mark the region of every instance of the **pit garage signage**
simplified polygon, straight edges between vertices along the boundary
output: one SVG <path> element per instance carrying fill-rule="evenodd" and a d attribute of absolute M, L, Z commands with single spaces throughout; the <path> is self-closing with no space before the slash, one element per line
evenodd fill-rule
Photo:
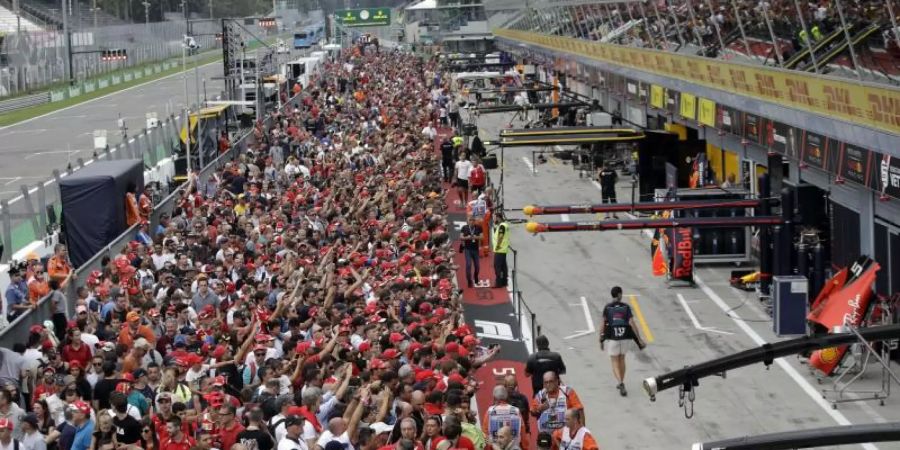
<path fill-rule="evenodd" d="M 365 27 L 388 26 L 391 24 L 391 12 L 390 8 L 374 8 L 370 9 L 352 9 L 336 10 L 334 14 L 335 19 L 341 24 L 346 27 Z"/>

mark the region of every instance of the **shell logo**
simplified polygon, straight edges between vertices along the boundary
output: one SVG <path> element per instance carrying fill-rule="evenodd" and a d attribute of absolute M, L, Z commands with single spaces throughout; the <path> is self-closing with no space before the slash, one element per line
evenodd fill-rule
<path fill-rule="evenodd" d="M 823 363 L 831 364 L 837 362 L 838 357 L 839 355 L 839 351 L 837 347 L 831 347 L 821 350 L 820 357 Z"/>

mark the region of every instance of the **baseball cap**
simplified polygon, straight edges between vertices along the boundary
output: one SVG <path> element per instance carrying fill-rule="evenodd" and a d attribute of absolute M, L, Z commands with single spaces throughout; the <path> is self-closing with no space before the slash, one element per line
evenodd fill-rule
<path fill-rule="evenodd" d="M 91 407 L 86 401 L 79 400 L 71 404 L 75 411 L 89 416 L 91 412 Z M 0 419 L 1 421 L 6 419 Z"/>
<path fill-rule="evenodd" d="M 140 314 L 134 311 L 130 311 L 126 316 L 126 321 L 129 322 L 139 322 L 141 317 Z"/>
<path fill-rule="evenodd" d="M 215 377 L 213 382 L 213 386 L 224 386 L 226 383 L 225 377 L 220 375 Z"/>
<path fill-rule="evenodd" d="M 302 426 L 303 425 L 305 420 L 302 416 L 294 415 L 290 415 L 292 416 L 288 416 L 285 420 L 285 427 L 294 426 L 294 425 L 298 425 Z"/>

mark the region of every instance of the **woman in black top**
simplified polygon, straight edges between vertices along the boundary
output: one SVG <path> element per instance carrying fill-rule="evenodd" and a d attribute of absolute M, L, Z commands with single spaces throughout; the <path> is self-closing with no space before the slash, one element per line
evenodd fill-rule
<path fill-rule="evenodd" d="M 142 428 L 141 429 L 141 436 L 142 448 L 145 450 L 160 450 L 160 444 L 158 440 L 158 436 L 156 432 L 154 423 L 149 415 L 144 417 L 141 421 Z"/>
<path fill-rule="evenodd" d="M 49 406 L 45 400 L 38 400 L 32 405 L 32 409 L 38 420 L 38 428 L 39 432 L 47 436 L 51 430 L 55 428 L 55 422 L 51 417 L 49 411 Z"/>
<path fill-rule="evenodd" d="M 116 438 L 116 428 L 113 423 L 112 418 L 108 410 L 101 410 L 97 415 L 98 424 L 92 436 L 92 441 L 91 450 L 110 450 L 115 449 L 117 445 Z"/>

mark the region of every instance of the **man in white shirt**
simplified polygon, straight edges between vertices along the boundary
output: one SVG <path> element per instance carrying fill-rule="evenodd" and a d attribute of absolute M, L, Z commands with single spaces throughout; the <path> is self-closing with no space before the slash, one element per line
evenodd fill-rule
<path fill-rule="evenodd" d="M 306 443 L 300 438 L 305 420 L 301 417 L 297 416 L 290 416 L 285 419 L 284 425 L 287 431 L 284 439 L 278 440 L 278 445 L 277 450 L 308 450 Z"/>
<path fill-rule="evenodd" d="M 473 167 L 472 163 L 469 161 L 465 152 L 461 152 L 459 161 L 456 162 L 454 175 L 455 177 L 454 183 L 456 186 L 459 200 L 458 203 L 463 206 L 468 203 L 469 177 Z"/>
<path fill-rule="evenodd" d="M 324 450 L 327 444 L 332 441 L 337 441 L 344 445 L 346 450 L 355 450 L 350 441 L 349 434 L 347 430 L 347 422 L 341 417 L 337 417 L 331 419 L 328 423 L 328 429 L 322 433 L 316 443 L 317 450 Z"/>
<path fill-rule="evenodd" d="M 431 123 L 428 123 L 422 130 L 422 134 L 429 140 L 433 141 L 438 133 Z"/>

